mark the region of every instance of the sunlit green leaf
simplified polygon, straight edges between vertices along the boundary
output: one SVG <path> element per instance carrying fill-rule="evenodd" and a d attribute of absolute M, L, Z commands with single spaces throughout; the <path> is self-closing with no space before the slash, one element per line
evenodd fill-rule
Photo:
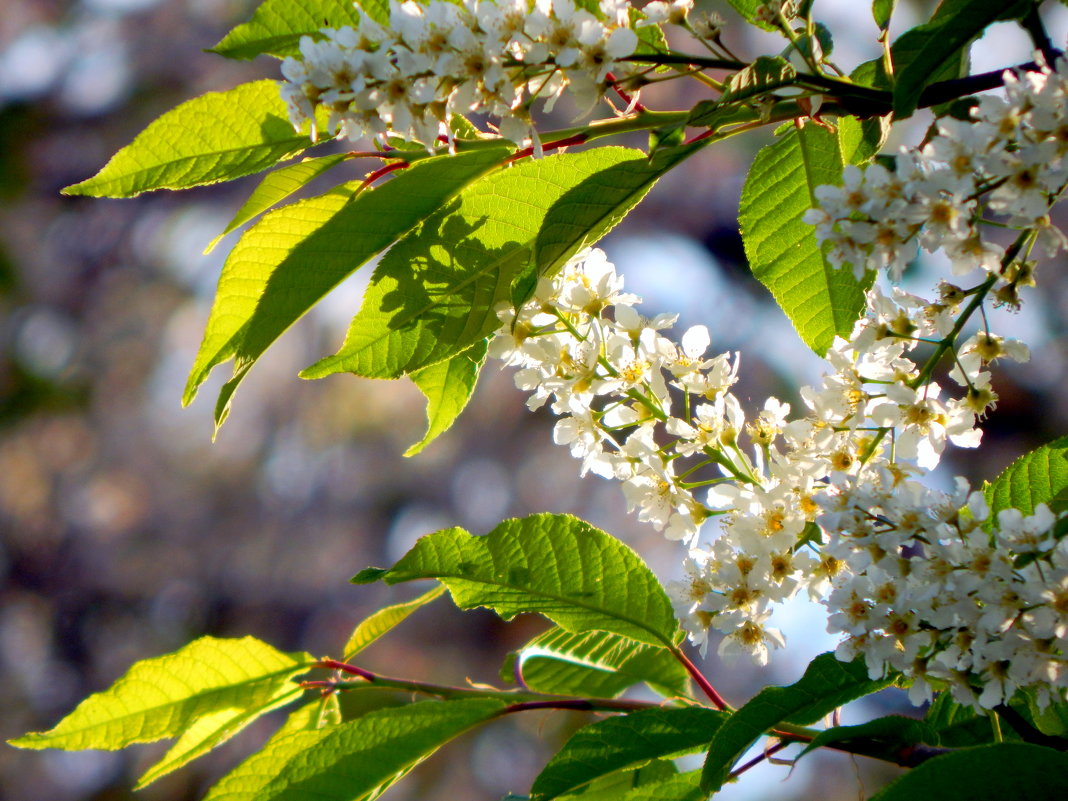
<path fill-rule="evenodd" d="M 314 660 L 309 654 L 285 654 L 254 638 L 226 639 L 203 637 L 168 655 L 137 662 L 109 689 L 90 696 L 50 731 L 31 733 L 11 741 L 17 747 L 35 749 L 53 748 L 66 750 L 97 749 L 117 750 L 131 744 L 180 736 L 207 715 L 212 721 L 195 729 L 211 747 L 223 741 L 278 701 L 293 694 L 292 677 L 306 670 Z"/>
<path fill-rule="evenodd" d="M 586 179 L 624 161 L 646 158 L 640 150 L 605 147 L 578 153 L 559 154 L 519 163 L 474 182 L 441 210 L 393 247 L 379 265 L 340 351 L 301 371 L 304 378 L 321 378 L 341 371 L 374 378 L 394 378 L 456 355 L 493 332 L 500 324 L 493 307 L 510 298 L 510 284 L 532 261 L 538 236 L 547 214 L 568 191 Z"/>
<path fill-rule="evenodd" d="M 426 433 L 422 439 L 408 448 L 404 455 L 409 457 L 418 454 L 432 441 L 449 428 L 466 406 L 472 395 L 481 369 L 485 362 L 487 351 L 487 343 L 485 339 L 452 358 L 411 373 L 411 379 L 427 399 L 427 411 L 428 425 Z"/>
<path fill-rule="evenodd" d="M 220 234 L 211 241 L 204 252 L 209 254 L 222 238 L 235 229 L 276 205 L 306 185 L 317 177 L 346 159 L 345 154 L 336 154 L 315 158 L 309 158 L 278 169 L 266 175 Z"/>
<path fill-rule="evenodd" d="M 533 783 L 532 796 L 536 799 L 550 799 L 581 790 L 599 777 L 630 767 L 641 765 L 653 758 L 674 757 L 703 750 L 727 717 L 727 713 L 699 707 L 673 709 L 648 709 L 602 720 L 579 729 L 546 766 Z"/>
<path fill-rule="evenodd" d="M 511 680 L 518 673 L 526 687 L 537 692 L 585 697 L 613 697 L 643 681 L 656 691 L 668 697 L 689 695 L 690 690 L 688 673 L 670 651 L 606 632 L 588 632 L 572 633 L 557 627 L 537 636 L 516 653 L 510 655 L 502 671 L 502 677 Z"/>
<path fill-rule="evenodd" d="M 389 584 L 428 578 L 439 579 L 447 586 L 459 608 L 490 607 L 507 620 L 522 612 L 540 613 L 570 632 L 595 630 L 609 631 L 647 643 L 673 645 L 678 626 L 669 600 L 655 576 L 632 549 L 606 533 L 570 515 L 542 514 L 505 521 L 485 536 L 474 536 L 459 528 L 446 529 L 424 537 L 394 566 L 385 572 L 370 568 L 352 579 L 358 583 L 383 579 Z"/>
<path fill-rule="evenodd" d="M 849 268 L 837 269 L 826 260 L 816 239 L 815 228 L 802 221 L 805 212 L 815 205 L 814 191 L 820 184 L 841 184 L 843 162 L 837 136 L 820 126 L 809 124 L 800 129 L 791 129 L 757 155 L 744 185 L 739 212 L 739 223 L 747 256 L 754 276 L 769 289 L 806 344 L 818 354 L 824 354 L 836 335 L 847 336 L 864 308 L 864 290 L 871 284 L 872 274 L 858 282 Z"/>
<path fill-rule="evenodd" d="M 437 585 L 431 590 L 409 601 L 389 606 L 377 611 L 361 622 L 353 632 L 343 650 L 345 661 L 350 660 L 362 650 L 401 623 L 411 614 L 441 596 L 446 591 L 443 585 Z"/>
<path fill-rule="evenodd" d="M 315 798 L 319 801 L 361 801 L 375 797 L 452 738 L 499 713 L 505 706 L 503 702 L 487 699 L 470 699 L 455 701 L 428 701 L 373 711 L 352 721 L 315 730 L 299 730 L 274 738 L 214 786 L 204 801 L 292 801 Z"/>
<path fill-rule="evenodd" d="M 830 652 L 813 659 L 799 681 L 787 687 L 767 687 L 734 713 L 715 733 L 703 770 L 702 786 L 709 794 L 719 789 L 726 780 L 735 761 L 770 728 L 783 721 L 801 725 L 810 725 L 843 704 L 888 686 L 892 680 L 870 680 L 862 658 L 850 663 L 839 662 Z"/>
<path fill-rule="evenodd" d="M 155 120 L 127 146 L 122 149 L 93 177 L 63 189 L 64 194 L 103 197 L 131 197 L 150 190 L 184 188 L 229 180 L 263 170 L 308 148 L 312 143 L 307 132 L 296 132 L 290 122 L 276 81 L 262 80 L 240 85 L 228 91 L 208 93 L 184 103 Z"/>
<path fill-rule="evenodd" d="M 870 801 L 916 801 L 920 799 L 937 799 L 941 801 L 968 801 L 1012 799 L 1026 799 L 1030 801 L 1063 801 L 1068 795 L 1068 755 L 1048 748 L 1020 743 L 1004 743 L 996 745 L 981 746 L 939 756 L 924 763 L 907 773 L 871 797 Z"/>
<path fill-rule="evenodd" d="M 296 56 L 299 52 L 298 46 L 301 36 L 314 36 L 322 29 L 358 25 L 360 16 L 352 0 L 266 0 L 257 7 L 251 19 L 232 29 L 211 51 L 232 59 L 250 59 L 262 53 L 279 57 Z M 388 3 L 384 0 L 361 0 L 358 4 L 374 21 L 388 23 Z"/>
<path fill-rule="evenodd" d="M 648 192 L 660 177 L 705 146 L 707 142 L 701 142 L 658 150 L 648 159 L 632 158 L 598 171 L 583 180 L 554 202 L 546 215 L 535 242 L 532 272 L 534 277 L 555 274 L 573 254 L 603 238 Z M 535 282 L 529 281 L 529 291 L 512 298 L 517 307 L 529 298 Z"/>
<path fill-rule="evenodd" d="M 984 493 L 993 514 L 1005 509 L 1014 507 L 1027 515 L 1033 514 L 1037 504 L 1044 503 L 1057 512 L 1068 507 L 1068 437 L 1062 437 L 1022 456 L 1006 468 L 995 480 L 984 487 Z"/>
<path fill-rule="evenodd" d="M 428 160 L 408 168 L 378 188 L 362 191 L 353 200 L 351 185 L 340 187 L 322 196 L 290 205 L 268 214 L 243 235 L 227 259 L 201 346 L 186 386 L 183 402 L 189 404 L 213 367 L 234 359 L 234 377 L 221 389 L 216 408 L 217 425 L 225 419 L 233 393 L 254 363 L 279 336 L 341 281 L 436 210 L 465 184 L 497 166 L 508 151 L 502 148 Z"/>

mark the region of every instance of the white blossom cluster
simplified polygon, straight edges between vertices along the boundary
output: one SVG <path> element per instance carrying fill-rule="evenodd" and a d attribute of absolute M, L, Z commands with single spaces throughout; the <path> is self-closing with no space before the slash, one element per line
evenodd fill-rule
<path fill-rule="evenodd" d="M 979 267 L 995 274 L 1001 270 L 1005 249 L 983 237 L 979 227 L 990 213 L 1003 225 L 1036 230 L 1036 243 L 1051 256 L 1068 247 L 1068 238 L 1050 223 L 1049 210 L 1068 183 L 1068 60 L 1059 58 L 1055 70 L 1043 65 L 1039 71 L 1004 74 L 1005 96 L 983 95 L 967 120 L 944 118 L 937 122 L 937 134 L 919 150 L 901 149 L 893 172 L 877 162 L 864 168 L 846 166 L 843 185 L 816 188 L 817 207 L 806 214 L 805 221 L 816 226 L 818 239 L 831 243 L 830 260 L 839 265 L 851 265 L 859 278 L 869 268 L 885 268 L 896 281 L 921 246 L 929 251 L 944 250 L 957 276 Z"/>
<path fill-rule="evenodd" d="M 286 79 L 282 89 L 292 123 L 298 127 L 310 120 L 314 127 L 317 106 L 329 110 L 329 131 L 356 140 L 368 135 L 387 145 L 387 134 L 433 147 L 442 137 L 452 141 L 451 119 L 454 114 L 484 113 L 500 119 L 499 134 L 522 145 L 536 138 L 528 111 L 534 99 L 544 100 L 548 109 L 565 90 L 570 90 L 582 108 L 592 108 L 615 78 L 631 74 L 633 67 L 619 59 L 632 55 L 640 42 L 634 27 L 653 23 L 679 3 L 656 3 L 649 21 L 625 0 L 600 0 L 597 15 L 577 6 L 574 0 L 432 0 L 425 2 L 390 0 L 389 27 L 381 26 L 363 12 L 359 26 L 322 30 L 321 38 L 301 37 L 299 58 L 286 58 L 281 68 Z"/>
<path fill-rule="evenodd" d="M 642 317 L 605 254 L 593 249 L 575 258 L 553 280 L 542 278 L 532 299 L 518 310 L 499 309 L 502 324 L 490 352 L 516 368 L 516 385 L 531 393 L 531 408 L 548 403 L 558 416 L 554 441 L 568 446 L 586 470 L 621 481 L 629 507 L 670 537 L 687 543 L 686 580 L 668 585 L 679 615 L 695 644 L 706 645 L 709 628 L 722 632 L 721 656 L 745 655 L 763 664 L 784 639 L 767 622 L 776 605 L 803 590 L 828 605 L 831 631 L 844 632 L 843 657 L 864 653 L 874 676 L 889 666 L 916 678 L 920 698 L 928 676 L 975 689 L 968 700 L 990 706 L 1016 686 L 1048 685 L 1068 645 L 1068 576 L 1063 569 L 1068 548 L 1051 538 L 1052 518 L 1047 509 L 1026 520 L 1001 512 L 993 535 L 978 527 L 986 515 L 977 496 L 945 498 L 923 488 L 914 476 L 937 465 L 947 443 L 974 448 L 981 437 L 975 420 L 996 401 L 987 367 L 998 358 L 1027 359 L 1027 348 L 984 331 L 954 344 L 956 365 L 950 374 L 962 391 L 949 397 L 910 356 L 919 341 L 951 340 L 961 290 L 946 285 L 937 304 L 897 290 L 888 296 L 875 288 L 849 342 L 839 338 L 826 357 L 831 371 L 818 386 L 801 389 L 805 416 L 789 420 L 790 406 L 773 398 L 748 422 L 731 388 L 737 380 L 738 356 L 708 354 L 710 337 L 703 325 L 688 329 L 677 345 L 661 333 L 675 322 L 675 316 Z M 1009 572 L 1001 589 L 1020 598 L 1015 624 L 990 612 L 995 584 L 965 578 L 981 536 L 997 538 L 1003 565 L 1030 551 L 1020 543 L 1024 528 L 1041 544 L 1041 558 L 1025 571 Z M 937 552 L 947 572 L 940 584 L 909 563 Z M 909 660 L 899 655 L 900 623 L 887 615 L 910 616 Z M 719 516 L 719 534 L 709 546 L 697 542 L 704 521 Z M 956 652 L 967 630 L 988 632 L 971 650 Z M 886 606 L 886 581 L 892 566 L 900 605 Z M 1041 570 L 1049 581 L 1022 592 L 1019 585 Z M 858 603 L 873 611 L 863 618 L 852 618 Z M 999 672 L 1004 663 L 1013 665 L 1011 681 Z M 968 501 L 970 517 L 955 512 Z M 1034 655 L 1047 648 L 1045 662 Z"/>
<path fill-rule="evenodd" d="M 829 631 L 847 635 L 836 651 L 840 659 L 863 656 L 872 677 L 884 676 L 888 667 L 912 678 L 909 697 L 916 704 L 931 700 L 933 689 L 949 689 L 958 703 L 989 709 L 1008 701 L 1019 688 L 1034 690 L 1042 706 L 1068 689 L 1068 538 L 1054 535 L 1056 516 L 1042 503 L 1029 516 L 1009 507 L 992 518 L 982 492 L 969 493 L 967 481 L 958 478 L 957 490 L 949 495 L 933 490 L 883 465 L 863 482 L 841 482 L 819 499 L 824 511 L 817 520 L 830 539 L 820 549 L 825 558 L 837 560 L 844 566 L 828 597 Z"/>

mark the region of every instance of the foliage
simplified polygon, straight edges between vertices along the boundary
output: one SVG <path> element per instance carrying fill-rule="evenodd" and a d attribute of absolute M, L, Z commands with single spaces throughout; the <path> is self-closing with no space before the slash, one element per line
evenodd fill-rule
<path fill-rule="evenodd" d="M 871 798 L 1066 797 L 1068 576 L 1063 438 L 1023 455 L 981 492 L 933 493 L 914 480 L 951 444 L 977 446 L 976 422 L 996 400 L 987 367 L 1000 357 L 1024 358 L 1027 349 L 984 330 L 968 338 L 964 326 L 990 302 L 1019 306 L 1041 250 L 1054 255 L 1068 246 L 1048 214 L 1065 188 L 1066 68 L 1045 37 L 1037 1 L 943 0 L 929 20 L 889 41 L 894 1 L 871 6 L 885 56 L 847 72 L 832 62 L 833 32 L 813 17 L 813 2 L 733 0 L 734 23 L 781 33 L 786 51 L 740 60 L 726 43 L 722 19 L 695 14 L 686 0 L 646 4 L 505 1 L 473 4 L 267 0 L 213 49 L 226 58 L 278 57 L 286 81 L 261 80 L 190 100 L 164 115 L 70 194 L 119 197 L 226 181 L 269 170 L 216 240 L 251 222 L 229 254 L 183 400 L 189 404 L 214 367 L 233 360 L 233 376 L 218 393 L 215 421 L 223 425 L 243 377 L 285 331 L 357 268 L 378 260 L 363 301 L 340 348 L 300 373 L 411 379 L 427 399 L 428 433 L 406 453 L 415 455 L 450 427 L 468 402 L 489 356 L 520 367 L 516 382 L 559 416 L 555 435 L 592 471 L 619 480 L 638 515 L 690 546 L 686 580 L 663 586 L 639 555 L 613 536 L 569 515 L 541 514 L 505 521 L 483 536 L 452 527 L 426 536 L 390 568 L 366 568 L 353 582 L 437 582 L 419 598 L 385 607 L 360 623 L 334 659 L 282 653 L 259 640 L 200 638 L 172 654 L 138 662 L 109 689 L 89 697 L 52 729 L 11 740 L 19 749 L 112 749 L 174 737 L 175 745 L 139 782 L 146 785 L 216 747 L 267 712 L 294 704 L 276 735 L 208 792 L 208 799 L 375 798 L 451 739 L 503 716 L 550 708 L 605 713 L 578 730 L 535 779 L 528 798 L 689 800 L 709 797 L 752 765 L 738 763 L 754 744 L 769 737 L 762 758 L 789 746 L 829 748 L 913 768 Z M 738 221 L 752 272 L 832 373 L 822 386 L 803 392 L 809 415 L 787 422 L 788 407 L 773 399 L 748 423 L 730 389 L 738 374 L 728 354 L 706 358 L 707 330 L 695 326 L 677 346 L 658 333 L 672 321 L 640 318 L 614 271 L 591 246 L 619 223 L 663 175 L 721 139 L 781 123 L 774 140 L 757 154 L 743 189 Z M 505 659 L 502 676 L 515 687 L 451 686 L 372 673 L 350 661 L 446 591 L 459 609 L 488 608 L 505 620 L 536 613 L 554 625 Z M 801 679 L 731 708 L 684 651 L 683 638 L 706 647 L 713 628 L 722 634 L 720 654 L 764 661 L 780 642 L 765 613 L 803 588 L 825 603 L 843 646 L 812 661 Z M 917 244 L 948 253 L 956 276 L 978 267 L 985 277 L 967 289 L 944 282 L 937 303 L 878 289 L 877 271 L 901 275 Z M 968 75 L 968 48 L 992 22 L 1018 20 L 1046 61 L 993 77 Z M 895 683 L 931 705 L 923 720 L 890 715 L 850 727 L 819 723 L 836 708 Z M 617 116 L 560 131 L 538 131 L 531 111 L 567 91 L 590 108 L 615 95 Z M 959 101 L 916 150 L 879 156 L 892 124 L 922 108 Z M 697 79 L 715 96 L 678 111 L 649 111 L 636 94 L 648 81 Z M 366 159 L 383 166 L 314 197 L 287 202 L 313 180 Z M 425 700 L 354 711 L 337 703 L 339 695 L 374 687 Z M 673 24 L 705 48 L 698 54 L 670 49 L 661 29 Z M 944 362 L 963 394 L 943 403 L 932 377 Z M 599 142 L 637 130 L 650 134 L 649 152 Z M 720 540 L 698 548 L 701 525 L 725 514 Z M 1009 246 L 982 239 L 987 223 L 1016 232 Z M 681 774 L 672 759 L 703 753 L 703 769 Z M 334 141 L 371 139 L 377 150 L 337 150 Z M 922 364 L 905 355 L 920 341 L 933 347 Z M 661 700 L 637 700 L 628 691 L 641 683 Z M 1008 99 L 974 97 L 999 85 Z"/>

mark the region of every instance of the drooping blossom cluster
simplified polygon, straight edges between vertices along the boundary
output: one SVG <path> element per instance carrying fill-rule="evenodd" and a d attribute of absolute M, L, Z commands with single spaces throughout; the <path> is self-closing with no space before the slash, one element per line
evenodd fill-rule
<path fill-rule="evenodd" d="M 828 606 L 831 630 L 845 633 L 842 656 L 865 655 L 874 675 L 888 666 L 916 677 L 921 698 L 926 675 L 959 684 L 959 697 L 989 706 L 1010 691 L 1000 663 L 1012 664 L 1014 687 L 1046 683 L 1068 647 L 1063 564 L 1068 548 L 1053 539 L 1048 509 L 1022 522 L 1004 512 L 996 518 L 993 534 L 964 522 L 986 517 L 977 496 L 944 497 L 924 488 L 914 476 L 937 465 L 948 441 L 967 448 L 979 445 L 977 417 L 996 401 L 987 367 L 998 358 L 1027 359 L 1027 347 L 985 331 L 955 343 L 956 365 L 951 374 L 962 391 L 949 397 L 910 356 L 919 342 L 950 338 L 962 290 L 947 286 L 936 303 L 896 290 L 888 296 L 875 288 L 849 342 L 839 338 L 827 355 L 830 371 L 818 386 L 803 388 L 804 416 L 789 420 L 790 406 L 773 398 L 749 421 L 731 390 L 737 378 L 738 356 L 708 354 L 709 334 L 702 325 L 687 330 L 677 345 L 663 333 L 676 321 L 673 316 L 642 317 L 605 255 L 594 249 L 574 258 L 554 279 L 541 279 L 533 298 L 519 309 L 501 308 L 502 325 L 490 352 L 517 368 L 516 384 L 531 394 L 532 409 L 547 403 L 558 416 L 553 439 L 569 447 L 587 471 L 621 481 L 629 507 L 670 537 L 687 543 L 686 579 L 668 587 L 693 642 L 704 645 L 710 628 L 722 632 L 721 655 L 746 655 L 761 663 L 784 640 L 767 622 L 776 605 L 803 590 Z M 1042 541 L 1045 566 L 1005 576 L 1005 598 L 1038 569 L 1050 580 L 1034 592 L 1020 593 L 1019 624 L 989 611 L 994 584 L 964 579 L 981 536 L 996 537 L 1007 565 L 1025 549 L 1015 545 L 1021 525 Z M 942 584 L 927 583 L 931 596 L 923 596 L 920 566 L 900 567 L 937 551 L 948 572 Z M 887 655 L 904 633 L 896 615 L 916 622 L 909 661 Z M 885 606 L 887 561 L 898 566 L 900 606 Z M 697 541 L 704 522 L 718 517 L 718 536 L 707 546 Z M 957 653 L 968 629 L 990 634 L 971 651 Z M 1016 643 L 1018 655 L 992 660 L 1007 641 Z M 862 618 L 852 618 L 860 603 L 874 611 Z M 952 511 L 969 502 L 970 517 Z M 1040 667 L 1036 655 L 1045 647 L 1049 655 Z M 883 537 L 885 553 L 871 543 Z"/>
<path fill-rule="evenodd" d="M 536 137 L 530 119 L 530 103 L 539 98 L 549 107 L 568 89 L 582 108 L 592 108 L 613 80 L 630 74 L 635 68 L 619 59 L 632 55 L 640 42 L 635 28 L 649 22 L 625 0 L 600 0 L 597 14 L 576 6 L 574 0 L 468 0 L 464 2 L 391 0 L 389 27 L 378 24 L 362 11 L 359 26 L 323 30 L 321 38 L 301 37 L 299 58 L 286 58 L 281 68 L 286 81 L 282 89 L 292 122 L 298 127 L 310 120 L 314 126 L 317 106 L 329 110 L 329 130 L 353 140 L 373 136 L 386 145 L 387 134 L 431 147 L 442 137 L 452 139 L 450 120 L 454 114 L 484 113 L 499 119 L 500 135 L 522 144 Z M 666 14 L 673 4 L 654 2 L 653 19 Z"/>
<path fill-rule="evenodd" d="M 958 478 L 956 491 L 948 494 L 930 489 L 899 471 L 883 465 L 861 482 L 839 482 L 819 499 L 824 511 L 817 521 L 829 536 L 820 553 L 844 565 L 828 596 L 829 631 L 846 635 L 836 652 L 842 660 L 863 656 L 873 677 L 884 676 L 888 667 L 913 678 L 909 695 L 915 704 L 932 699 L 932 689 L 948 688 L 959 703 L 989 709 L 1008 701 L 1019 688 L 1034 690 L 1043 706 L 1068 687 L 1068 538 L 1055 534 L 1057 519 L 1045 504 L 1039 504 L 1029 516 L 1009 507 L 992 517 L 983 493 L 969 491 L 967 481 Z"/>
<path fill-rule="evenodd" d="M 980 224 L 991 215 L 1011 227 L 1038 231 L 1036 242 L 1050 257 L 1068 247 L 1068 238 L 1050 223 L 1049 210 L 1068 182 L 1068 61 L 1061 57 L 1053 69 L 1044 65 L 1037 71 L 1004 74 L 1005 94 L 981 96 L 969 119 L 943 118 L 937 121 L 937 133 L 920 149 L 901 149 L 893 171 L 876 162 L 865 167 L 847 166 L 841 187 L 824 186 L 816 189 L 817 207 L 806 214 L 806 221 L 816 226 L 818 239 L 831 243 L 830 259 L 839 265 L 851 265 L 858 277 L 868 269 L 886 268 L 895 281 L 916 254 L 918 244 L 929 251 L 943 250 L 951 261 L 954 274 L 963 275 L 978 267 L 993 273 L 1001 271 L 1005 249 L 984 237 Z M 1014 276 L 1008 274 L 1005 302 L 1015 303 Z"/>

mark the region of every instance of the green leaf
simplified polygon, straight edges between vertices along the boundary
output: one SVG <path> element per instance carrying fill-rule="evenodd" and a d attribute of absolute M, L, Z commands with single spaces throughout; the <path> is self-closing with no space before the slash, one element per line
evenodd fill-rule
<path fill-rule="evenodd" d="M 465 184 L 497 166 L 508 151 L 503 148 L 432 159 L 416 164 L 376 189 L 362 191 L 353 199 L 351 186 L 340 187 L 322 196 L 294 204 L 270 213 L 244 234 L 227 258 L 202 343 L 185 388 L 183 403 L 189 404 L 213 368 L 233 358 L 235 374 L 220 392 L 216 408 L 216 424 L 225 419 L 233 393 L 256 360 L 295 321 L 352 272 L 434 212 Z"/>
<path fill-rule="evenodd" d="M 346 154 L 336 154 L 315 158 L 308 158 L 296 163 L 278 169 L 265 176 L 223 231 L 211 241 L 205 250 L 205 254 L 210 253 L 227 234 L 271 208 L 303 187 L 316 178 L 347 158 Z"/>
<path fill-rule="evenodd" d="M 809 725 L 847 702 L 882 689 L 892 683 L 890 679 L 870 680 L 862 658 L 850 663 L 839 662 L 832 653 L 825 653 L 812 660 L 800 681 L 787 687 L 767 687 L 732 715 L 715 734 L 703 770 L 702 787 L 710 793 L 718 790 L 726 780 L 735 761 L 767 730 L 784 721 L 800 725 Z"/>
<path fill-rule="evenodd" d="M 63 194 L 102 197 L 131 197 L 156 189 L 179 189 L 230 180 L 263 170 L 308 148 L 313 144 L 307 133 L 295 131 L 290 122 L 276 81 L 262 80 L 240 85 L 226 92 L 211 92 L 183 103 L 155 120 L 127 146 L 122 149 L 93 177 L 64 189 Z"/>
<path fill-rule="evenodd" d="M 303 378 L 321 378 L 341 371 L 374 378 L 394 378 L 453 356 L 494 332 L 500 325 L 493 306 L 509 299 L 511 282 L 526 269 L 533 257 L 536 241 L 547 214 L 562 196 L 589 177 L 624 161 L 645 159 L 641 151 L 608 146 L 579 153 L 560 154 L 523 162 L 484 177 L 462 191 L 457 198 L 394 246 L 379 265 L 340 351 L 303 370 Z"/>
<path fill-rule="evenodd" d="M 916 801 L 920 799 L 937 799 L 941 801 L 1002 801 L 1006 799 L 1026 799 L 1030 801 L 1063 801 L 1068 795 L 1068 755 L 1040 746 L 1016 743 L 1004 743 L 996 745 L 982 746 L 940 756 L 923 763 L 874 795 L 869 801 Z"/>
<path fill-rule="evenodd" d="M 654 758 L 674 757 L 703 750 L 729 714 L 700 707 L 673 709 L 647 709 L 605 719 L 579 729 L 549 762 L 532 784 L 532 798 L 545 800 L 581 790 L 598 778 L 617 771 L 642 765 Z"/>
<path fill-rule="evenodd" d="M 860 165 L 871 161 L 879 152 L 885 144 L 891 129 L 891 120 L 889 115 L 884 117 L 873 117 L 861 120 L 851 116 L 842 117 L 837 120 L 837 128 L 839 149 L 844 163 Z"/>
<path fill-rule="evenodd" d="M 304 690 L 289 683 L 287 691 L 268 704 L 247 709 L 221 709 L 207 713 L 195 719 L 181 734 L 164 756 L 141 775 L 133 789 L 140 789 L 185 765 L 231 738 L 253 721 L 267 713 L 293 702 L 303 694 Z"/>
<path fill-rule="evenodd" d="M 848 744 L 862 748 L 865 755 L 896 763 L 907 749 L 920 743 L 933 744 L 938 743 L 938 734 L 924 721 L 898 715 L 877 718 L 864 724 L 849 726 L 835 726 L 822 732 L 811 741 L 798 756 L 799 758 L 821 747 Z"/>
<path fill-rule="evenodd" d="M 324 28 L 336 28 L 359 25 L 359 12 L 351 0 L 267 0 L 258 7 L 249 21 L 236 26 L 210 51 L 232 59 L 247 60 L 261 54 L 269 54 L 279 57 L 299 55 L 299 41 L 302 36 L 315 36 Z M 361 0 L 358 5 L 374 20 L 380 23 L 388 23 L 388 3 L 383 0 Z"/>
<path fill-rule="evenodd" d="M 925 714 L 924 721 L 938 735 L 937 745 L 953 748 L 960 748 L 990 743 L 993 734 L 989 717 L 977 714 L 971 707 L 966 707 L 954 701 L 949 692 L 942 692 L 937 695 Z"/>
<path fill-rule="evenodd" d="M 446 742 L 468 729 L 493 717 L 505 707 L 504 703 L 490 698 L 454 701 L 428 701 L 373 711 L 353 721 L 315 730 L 299 730 L 274 738 L 214 786 L 204 801 L 276 801 L 314 798 L 318 801 L 359 801 L 376 797 Z"/>
<path fill-rule="evenodd" d="M 797 74 L 796 70 L 783 56 L 760 56 L 754 62 L 732 75 L 727 84 L 727 88 L 719 99 L 720 103 L 740 101 L 766 94 L 793 83 Z"/>
<path fill-rule="evenodd" d="M 361 622 L 353 632 L 344 648 L 344 661 L 349 661 L 365 648 L 405 620 L 409 615 L 441 596 L 445 591 L 445 587 L 439 584 L 429 591 L 412 600 L 386 607 L 377 611 Z"/>
<path fill-rule="evenodd" d="M 180 736 L 207 715 L 213 723 L 196 729 L 210 743 L 201 753 L 226 739 L 282 699 L 291 697 L 293 686 L 289 679 L 306 670 L 314 660 L 309 654 L 285 654 L 254 638 L 227 639 L 203 637 L 168 655 L 138 662 L 108 690 L 91 695 L 50 731 L 30 733 L 9 742 L 17 747 L 32 749 L 55 748 L 65 750 L 97 749 L 116 750 L 132 744 Z"/>
<path fill-rule="evenodd" d="M 1056 513 L 1068 508 L 1068 437 L 1062 437 L 1022 456 L 1006 468 L 995 480 L 984 487 L 984 494 L 993 514 L 1008 508 L 1016 508 L 1026 515 L 1033 514 L 1037 504 L 1045 503 Z"/>
<path fill-rule="evenodd" d="M 879 28 L 884 31 L 888 29 L 893 12 L 896 4 L 896 0 L 873 0 L 872 12 L 874 20 Z"/>
<path fill-rule="evenodd" d="M 680 774 L 670 762 L 653 761 L 643 767 L 606 776 L 579 793 L 561 796 L 561 801 L 704 801 L 705 795 L 700 787 L 700 770 Z"/>
<path fill-rule="evenodd" d="M 651 571 L 631 548 L 606 533 L 570 515 L 542 514 L 504 521 L 486 536 L 476 537 L 459 528 L 446 529 L 424 537 L 382 577 L 389 584 L 428 578 L 439 579 L 447 586 L 459 608 L 490 607 L 507 620 L 522 612 L 540 613 L 572 633 L 593 630 L 607 631 L 654 645 L 673 645 L 678 626 L 669 599 Z"/>
<path fill-rule="evenodd" d="M 1062 700 L 1056 699 L 1051 701 L 1044 707 L 1038 703 L 1035 692 L 1026 692 L 1026 699 L 1031 718 L 1036 728 L 1044 735 L 1064 738 L 1068 733 L 1068 703 Z"/>
<path fill-rule="evenodd" d="M 655 691 L 667 697 L 686 696 L 690 693 L 689 675 L 670 651 L 606 632 L 588 632 L 574 633 L 555 627 L 533 639 L 517 652 L 510 655 L 501 671 L 502 678 L 512 680 L 518 663 L 524 685 L 533 691 L 549 694 L 610 698 L 641 682 L 645 682 Z"/>
<path fill-rule="evenodd" d="M 759 8 L 764 4 L 765 0 L 728 0 L 729 4 L 745 19 L 751 23 L 766 30 L 778 30 L 774 25 L 756 20 L 756 14 Z"/>
<path fill-rule="evenodd" d="M 944 69 L 948 68 L 953 71 L 948 77 L 958 77 L 961 64 L 967 56 L 965 51 L 971 41 L 980 35 L 988 25 L 998 20 L 1006 12 L 1006 0 L 943 0 L 930 22 L 907 31 L 894 44 L 892 51 L 895 68 L 893 99 L 895 117 L 900 119 L 911 115 L 917 107 L 922 90 L 932 82 L 945 79 Z"/>
<path fill-rule="evenodd" d="M 412 373 L 410 378 L 427 399 L 428 428 L 423 438 L 405 451 L 404 456 L 411 457 L 422 451 L 427 445 L 450 427 L 466 406 L 472 395 L 480 372 L 485 362 L 488 342 L 484 339 L 456 356 Z"/>
<path fill-rule="evenodd" d="M 743 188 L 739 214 L 739 223 L 747 256 L 754 276 L 769 289 L 806 344 L 822 356 L 832 343 L 835 335 L 848 336 L 864 307 L 864 291 L 874 278 L 870 270 L 864 281 L 858 281 L 849 269 L 836 269 L 826 261 L 815 236 L 815 228 L 801 221 L 805 212 L 815 205 L 814 189 L 821 184 L 840 184 L 843 163 L 837 136 L 820 126 L 810 124 L 801 129 L 793 128 L 757 154 Z"/>
<path fill-rule="evenodd" d="M 707 140 L 691 144 L 659 150 L 649 159 L 631 158 L 594 173 L 570 189 L 554 202 L 545 217 L 535 241 L 532 274 L 535 280 L 525 282 L 530 288 L 525 297 L 512 298 L 516 307 L 530 298 L 538 276 L 555 274 L 578 251 L 599 241 L 622 220 L 631 209 L 639 203 L 662 175 L 707 145 Z M 524 281 L 522 274 L 514 283 Z"/>

